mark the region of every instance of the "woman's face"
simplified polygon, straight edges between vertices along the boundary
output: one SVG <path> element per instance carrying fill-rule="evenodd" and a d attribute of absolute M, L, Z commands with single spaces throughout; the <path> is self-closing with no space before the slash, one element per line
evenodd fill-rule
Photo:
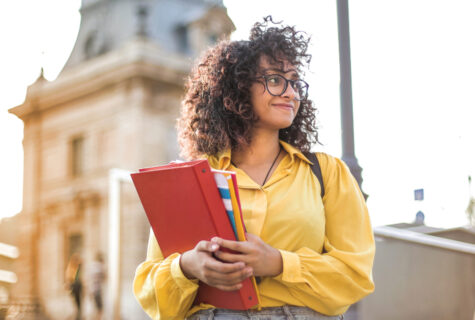
<path fill-rule="evenodd" d="M 295 99 L 296 94 L 289 82 L 284 93 L 279 96 L 273 96 L 267 91 L 264 78 L 261 78 L 254 82 L 250 89 L 251 101 L 255 114 L 259 117 L 255 127 L 274 130 L 278 130 L 289 127 L 292 123 L 298 111 L 301 102 Z M 276 74 L 282 76 L 287 79 L 294 80 L 300 79 L 295 67 L 286 61 L 282 65 L 270 63 L 268 57 L 261 57 L 259 67 L 258 76 L 263 76 Z M 270 82 L 274 80 L 269 79 Z M 272 83 L 267 84 L 272 85 Z"/>

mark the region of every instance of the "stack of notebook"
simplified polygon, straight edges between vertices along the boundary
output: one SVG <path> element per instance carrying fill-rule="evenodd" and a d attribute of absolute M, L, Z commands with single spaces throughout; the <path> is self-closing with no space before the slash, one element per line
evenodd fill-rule
<path fill-rule="evenodd" d="M 176 163 L 158 167 L 141 169 L 131 176 L 162 253 L 166 257 L 176 252 L 181 253 L 194 248 L 200 240 L 209 240 L 215 236 L 230 240 L 246 241 L 245 228 L 242 215 L 236 177 L 234 172 L 211 169 L 206 159 L 188 162 Z M 251 277 L 243 281 L 241 289 L 234 291 L 225 291 L 200 283 L 195 303 L 205 303 L 220 308 L 243 310 L 249 309 L 259 305 L 257 287 L 255 278 Z"/>

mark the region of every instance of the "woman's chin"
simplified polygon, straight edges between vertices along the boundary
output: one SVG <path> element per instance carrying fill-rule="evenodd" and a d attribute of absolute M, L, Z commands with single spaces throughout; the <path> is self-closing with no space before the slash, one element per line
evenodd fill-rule
<path fill-rule="evenodd" d="M 288 128 L 289 127 L 292 125 L 292 122 L 280 122 L 282 123 L 277 123 L 270 125 L 258 126 L 256 127 L 266 128 L 268 129 L 277 131 Z"/>
<path fill-rule="evenodd" d="M 293 118 L 291 119 L 286 119 L 281 121 L 280 120 L 278 125 L 279 129 L 283 129 L 287 128 L 291 126 L 293 122 Z"/>

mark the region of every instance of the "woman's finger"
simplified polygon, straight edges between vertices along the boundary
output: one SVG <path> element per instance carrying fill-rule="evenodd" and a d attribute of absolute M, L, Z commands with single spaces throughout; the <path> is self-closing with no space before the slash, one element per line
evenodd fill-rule
<path fill-rule="evenodd" d="M 241 270 L 231 273 L 224 274 L 210 269 L 203 270 L 203 277 L 205 280 L 205 282 L 213 286 L 221 285 L 232 286 L 240 283 L 244 280 L 252 276 L 252 268 L 248 267 Z"/>
<path fill-rule="evenodd" d="M 249 243 L 246 241 L 235 241 L 227 240 L 217 237 L 215 237 L 211 239 L 211 243 L 217 244 L 220 247 L 231 249 L 231 250 L 243 253 L 249 253 L 251 249 L 249 247 Z"/>
<path fill-rule="evenodd" d="M 219 250 L 215 252 L 214 253 L 214 254 L 218 259 L 227 263 L 243 262 L 243 263 L 247 264 L 249 263 L 247 255 L 243 254 L 235 254 Z"/>
<path fill-rule="evenodd" d="M 212 257 L 211 257 L 204 262 L 204 267 L 207 269 L 224 274 L 228 274 L 236 272 L 241 270 L 245 268 L 246 266 L 244 262 L 240 261 L 239 261 L 232 263 L 222 262 Z"/>
<path fill-rule="evenodd" d="M 218 244 L 214 242 L 206 241 L 203 240 L 199 242 L 198 243 L 195 247 L 196 250 L 199 251 L 211 252 L 211 253 L 216 251 L 219 249 L 219 245 Z"/>
<path fill-rule="evenodd" d="M 221 290 L 226 291 L 235 291 L 240 289 L 241 287 L 242 289 L 242 284 L 241 283 L 234 285 L 230 286 L 220 285 L 216 285 L 215 287 Z"/>

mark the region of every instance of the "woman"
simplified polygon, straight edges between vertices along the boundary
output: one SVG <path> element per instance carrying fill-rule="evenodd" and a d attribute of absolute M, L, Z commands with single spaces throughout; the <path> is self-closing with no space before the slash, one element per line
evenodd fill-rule
<path fill-rule="evenodd" d="M 349 306 L 374 290 L 371 274 L 374 251 L 374 241 L 365 202 L 357 184 L 346 166 L 339 160 L 323 153 L 316 154 L 322 169 L 325 194 L 321 199 L 319 182 L 312 172 L 310 162 L 301 151 L 309 151 L 312 142 L 316 142 L 315 110 L 307 95 L 308 86 L 300 77 L 311 57 L 307 53 L 308 39 L 292 27 L 283 27 L 266 17 L 263 23 L 256 23 L 252 30 L 249 41 L 221 42 L 205 54 L 193 70 L 189 80 L 178 127 L 182 153 L 188 159 L 207 157 L 213 168 L 236 171 L 248 241 L 238 242 L 216 238 L 202 240 L 193 250 L 163 258 L 157 240 L 151 235 L 146 261 L 138 267 L 134 283 L 134 292 L 145 311 L 154 319 L 247 319 L 251 316 L 261 319 L 339 319 Z M 259 277 L 260 310 L 242 311 L 216 309 L 209 305 L 193 305 L 199 280 L 223 290 L 235 290 L 240 288 L 242 280 L 251 276 Z M 233 255 L 220 249 L 228 248 L 239 252 Z"/>

